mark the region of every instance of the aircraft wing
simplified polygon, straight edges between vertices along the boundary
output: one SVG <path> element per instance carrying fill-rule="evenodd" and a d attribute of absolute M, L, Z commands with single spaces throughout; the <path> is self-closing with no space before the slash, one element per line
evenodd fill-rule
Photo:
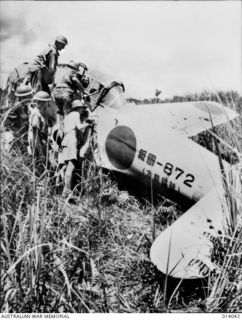
<path fill-rule="evenodd" d="M 195 102 L 168 103 L 160 104 L 137 105 L 129 107 L 131 113 L 136 113 L 137 120 L 143 125 L 159 123 L 161 127 L 175 130 L 184 136 L 191 137 L 203 131 L 210 129 L 212 125 L 216 126 L 220 124 L 228 122 L 239 115 L 233 110 L 218 103 L 210 101 L 199 101 Z M 123 112 L 127 112 L 127 108 L 125 108 Z M 142 123 L 142 119 L 144 119 L 144 123 Z"/>
<path fill-rule="evenodd" d="M 179 278 L 195 278 L 207 276 L 209 272 L 216 268 L 211 259 L 211 254 L 214 246 L 213 239 L 222 235 L 224 232 L 225 221 L 228 211 L 223 191 L 218 192 L 217 188 L 213 188 L 210 192 L 201 199 L 176 221 L 158 236 L 152 245 L 150 253 L 151 260 L 157 267 L 161 271 L 166 274 Z"/>

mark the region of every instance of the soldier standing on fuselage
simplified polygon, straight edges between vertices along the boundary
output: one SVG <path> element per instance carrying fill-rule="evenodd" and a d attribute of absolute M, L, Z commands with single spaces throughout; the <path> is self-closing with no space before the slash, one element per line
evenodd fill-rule
<path fill-rule="evenodd" d="M 48 85 L 52 83 L 54 74 L 55 73 L 58 62 L 59 51 L 61 51 L 68 43 L 67 39 L 63 36 L 59 36 L 55 38 L 55 43 L 52 45 L 48 45 L 48 47 L 35 58 L 33 62 L 29 64 L 28 71 L 24 81 L 25 84 L 30 83 L 35 93 L 43 90 L 50 94 L 50 90 Z"/>

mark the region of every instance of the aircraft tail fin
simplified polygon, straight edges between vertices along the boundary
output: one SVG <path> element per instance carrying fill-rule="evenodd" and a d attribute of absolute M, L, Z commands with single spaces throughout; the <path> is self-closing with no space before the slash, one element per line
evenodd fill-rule
<path fill-rule="evenodd" d="M 206 195 L 201 199 L 175 222 L 164 231 L 157 237 L 152 245 L 150 253 L 150 258 L 160 271 L 173 277 L 190 279 L 191 278 L 198 278 L 205 277 L 208 273 L 216 268 L 215 264 L 211 260 L 211 256 L 215 240 L 224 234 L 224 228 L 228 211 L 225 198 L 223 192 L 214 188 Z"/>

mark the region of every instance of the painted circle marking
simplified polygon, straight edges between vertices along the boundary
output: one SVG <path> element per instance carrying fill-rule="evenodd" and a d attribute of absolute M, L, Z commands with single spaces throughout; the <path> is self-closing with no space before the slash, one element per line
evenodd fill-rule
<path fill-rule="evenodd" d="M 137 143 L 135 135 L 132 129 L 126 126 L 118 126 L 113 129 L 109 133 L 106 140 L 105 145 L 106 152 L 109 160 L 114 167 L 121 170 L 127 170 L 131 165 L 135 157 Z"/>

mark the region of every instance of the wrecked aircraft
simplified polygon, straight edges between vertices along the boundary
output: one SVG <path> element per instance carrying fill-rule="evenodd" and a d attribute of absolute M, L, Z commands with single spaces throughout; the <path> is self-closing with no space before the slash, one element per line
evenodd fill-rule
<path fill-rule="evenodd" d="M 173 277 L 186 279 L 203 277 L 216 268 L 211 259 L 211 253 L 213 249 L 213 238 L 224 234 L 228 222 L 229 208 L 223 183 L 223 176 L 221 172 L 221 162 L 225 175 L 232 170 L 236 170 L 236 166 L 232 166 L 224 160 L 220 160 L 217 156 L 189 138 L 233 119 L 238 116 L 236 112 L 216 102 L 208 101 L 138 105 L 130 103 L 123 84 L 110 77 L 95 70 L 85 70 L 85 92 L 90 101 L 90 107 L 97 120 L 95 131 L 96 139 L 96 148 L 94 154 L 95 161 L 97 165 L 112 171 L 116 171 L 133 178 L 147 185 L 153 190 L 169 198 L 171 195 L 176 198 L 182 197 L 190 200 L 194 203 L 181 217 L 159 235 L 151 246 L 150 255 L 151 260 L 160 271 Z"/>
<path fill-rule="evenodd" d="M 88 85 L 85 91 L 91 100 L 91 104 L 98 120 L 96 128 L 97 142 L 97 152 L 95 152 L 95 160 L 98 166 L 127 175 L 147 184 L 154 190 L 164 195 L 174 194 L 176 196 L 180 195 L 193 201 L 194 205 L 155 239 L 150 251 L 150 258 L 160 271 L 171 276 L 179 278 L 197 278 L 206 276 L 208 272 L 214 270 L 215 266 L 211 260 L 211 253 L 213 246 L 212 238 L 224 233 L 226 227 L 229 210 L 223 185 L 223 177 L 221 173 L 221 165 L 217 156 L 190 139 L 192 136 L 233 119 L 238 116 L 236 112 L 216 102 L 191 102 L 138 105 L 128 103 L 123 84 L 97 71 L 87 71 Z M 221 159 L 225 174 L 232 170 L 230 164 Z"/>

